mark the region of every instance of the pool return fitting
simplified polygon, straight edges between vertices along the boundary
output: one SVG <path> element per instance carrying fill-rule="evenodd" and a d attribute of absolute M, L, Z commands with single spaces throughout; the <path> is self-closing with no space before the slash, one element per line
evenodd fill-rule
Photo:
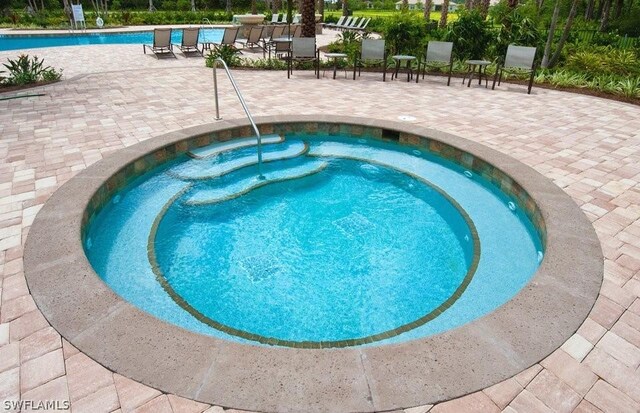
<path fill-rule="evenodd" d="M 218 63 L 221 63 L 225 71 L 248 118 L 257 137 L 258 161 L 258 179 L 262 180 L 266 179 L 262 173 L 262 145 L 261 136 L 259 131 L 248 108 L 244 99 L 226 63 L 220 58 L 216 58 L 213 63 L 213 77 L 215 101 L 215 105 L 216 115 L 215 120 L 223 120 L 219 113 L 218 87 L 217 84 L 217 69 Z"/>

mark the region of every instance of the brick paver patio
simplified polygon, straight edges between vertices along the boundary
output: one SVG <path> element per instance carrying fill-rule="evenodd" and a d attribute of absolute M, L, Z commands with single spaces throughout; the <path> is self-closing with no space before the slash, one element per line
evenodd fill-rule
<path fill-rule="evenodd" d="M 481 87 L 463 88 L 456 79 L 449 88 L 443 78 L 429 77 L 417 84 L 398 81 L 382 83 L 381 75 L 366 73 L 358 80 L 326 77 L 316 80 L 310 72 L 297 72 L 287 81 L 285 72 L 235 70 L 234 74 L 254 115 L 332 113 L 394 120 L 403 115 L 415 116 L 417 124 L 461 135 L 513 156 L 553 180 L 570 195 L 594 224 L 606 257 L 604 283 L 593 311 L 576 334 L 551 356 L 514 377 L 482 391 L 438 405 L 407 409 L 405 413 L 444 412 L 640 412 L 640 137 L 640 107 L 607 100 L 535 88 L 530 96 L 522 86 L 504 85 L 495 91 Z M 33 219 L 46 199 L 73 175 L 112 152 L 172 130 L 214 121 L 211 70 L 204 67 L 202 58 L 157 59 L 143 53 L 139 45 L 73 47 L 28 51 L 65 70 L 64 82 L 0 96 L 42 92 L 44 96 L 0 101 L 0 382 L 0 400 L 70 400 L 72 412 L 232 412 L 163 393 L 106 370 L 62 339 L 39 312 L 28 290 L 22 270 L 22 248 Z M 244 116 L 226 78 L 220 81 L 222 117 L 230 119 Z M 18 52 L 0 52 L 0 60 L 17 56 Z"/>

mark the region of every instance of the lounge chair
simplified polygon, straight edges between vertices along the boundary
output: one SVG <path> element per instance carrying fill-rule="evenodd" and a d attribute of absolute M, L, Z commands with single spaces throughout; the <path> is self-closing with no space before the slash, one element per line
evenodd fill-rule
<path fill-rule="evenodd" d="M 301 38 L 293 38 L 292 41 L 291 50 L 288 57 L 288 77 L 289 79 L 292 72 L 294 61 L 309 61 L 313 62 L 316 76 L 319 80 L 319 52 L 316 47 L 316 41 L 315 37 L 311 38 Z"/>
<path fill-rule="evenodd" d="M 341 16 L 337 22 L 338 23 L 323 23 L 323 26 L 327 28 L 332 28 L 332 29 L 342 25 L 347 17 L 348 16 Z"/>
<path fill-rule="evenodd" d="M 231 28 L 227 27 L 224 31 L 223 37 L 219 43 L 214 42 L 204 43 L 203 44 L 204 49 L 212 49 L 210 48 L 216 49 L 221 46 L 228 45 L 234 47 L 235 42 L 239 31 L 239 27 L 235 27 Z"/>
<path fill-rule="evenodd" d="M 355 80 L 356 76 L 356 68 L 358 71 L 358 76 L 360 76 L 362 63 L 369 62 L 382 63 L 383 67 L 383 82 L 386 81 L 387 57 L 385 43 L 385 39 L 363 39 L 361 52 L 359 57 L 357 56 L 354 63 L 353 79 Z"/>
<path fill-rule="evenodd" d="M 512 44 L 508 46 L 508 47 L 504 63 L 497 68 L 493 81 L 492 90 L 495 89 L 496 81 L 500 85 L 503 73 L 519 75 L 529 74 L 528 91 L 526 92 L 530 95 L 536 70 L 535 63 L 536 47 L 517 46 Z"/>
<path fill-rule="evenodd" d="M 185 56 L 187 56 L 187 53 L 197 53 L 201 56 L 203 56 L 203 52 L 198 48 L 199 35 L 200 29 L 196 27 L 194 28 L 187 28 L 183 29 L 183 34 L 181 44 L 177 45 Z"/>
<path fill-rule="evenodd" d="M 364 16 L 363 18 L 355 17 L 349 26 L 346 26 L 341 30 L 345 31 L 352 30 L 356 28 L 361 22 L 365 20 Z"/>
<path fill-rule="evenodd" d="M 342 30 L 345 28 L 350 26 L 354 18 L 355 17 L 351 16 L 347 18 L 347 20 L 341 25 L 337 25 L 336 28 L 338 30 Z"/>
<path fill-rule="evenodd" d="M 263 50 L 267 50 L 269 53 L 269 58 L 271 58 L 271 52 L 276 46 L 276 42 L 273 40 L 284 37 L 284 32 L 287 27 L 280 25 L 274 27 L 269 39 L 262 38 L 263 46 Z"/>
<path fill-rule="evenodd" d="M 453 42 L 429 41 L 426 50 L 424 62 L 418 62 L 418 75 L 415 79 L 417 84 L 421 65 L 422 65 L 422 77 L 424 80 L 426 69 L 428 68 L 447 69 L 448 77 L 447 86 L 450 86 L 453 62 L 453 57 L 452 52 L 453 46 Z"/>
<path fill-rule="evenodd" d="M 297 25 L 295 28 L 294 32 L 292 37 L 296 38 L 300 38 L 302 34 L 302 27 L 301 25 Z"/>
<path fill-rule="evenodd" d="M 363 19 L 359 25 L 353 30 L 360 31 L 365 31 L 366 28 L 371 20 L 371 18 L 367 18 L 369 19 Z"/>
<path fill-rule="evenodd" d="M 277 24 L 287 24 L 287 13 L 283 13 L 282 18 L 282 20 Z"/>
<path fill-rule="evenodd" d="M 274 13 L 270 22 L 271 24 L 275 24 L 279 23 L 279 15 L 278 13 Z"/>
<path fill-rule="evenodd" d="M 263 26 L 253 26 L 250 30 L 248 38 L 244 38 L 236 39 L 236 42 L 247 48 L 256 47 L 260 47 L 263 51 L 263 56 L 265 58 L 266 50 L 260 43 L 262 40 L 262 35 L 264 28 Z"/>
<path fill-rule="evenodd" d="M 154 54 L 158 59 L 160 55 L 170 55 L 176 57 L 173 51 L 173 46 L 171 43 L 171 38 L 172 28 L 156 28 L 154 30 L 153 45 L 143 45 L 143 51 L 145 55 L 148 47 Z"/>
<path fill-rule="evenodd" d="M 301 20 L 301 15 L 299 14 L 297 14 L 293 17 L 292 24 L 300 24 Z"/>

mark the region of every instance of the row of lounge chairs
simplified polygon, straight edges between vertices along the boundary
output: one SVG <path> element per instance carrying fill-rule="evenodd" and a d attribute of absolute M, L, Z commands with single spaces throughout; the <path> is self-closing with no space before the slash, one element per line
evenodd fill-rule
<path fill-rule="evenodd" d="M 367 18 L 363 17 L 361 18 L 350 16 L 342 16 L 336 24 L 330 23 L 324 24 L 324 27 L 338 30 L 343 31 L 365 31 L 368 25 L 372 18 Z"/>
<path fill-rule="evenodd" d="M 280 15 L 278 14 L 273 14 L 272 16 L 272 20 L 269 22 L 272 24 L 287 24 L 287 15 L 285 12 L 282 16 L 281 20 L 279 19 Z M 301 22 L 301 15 L 297 14 L 292 17 L 292 24 L 300 24 Z"/>
<path fill-rule="evenodd" d="M 244 48 L 259 48 L 263 50 L 263 56 L 275 49 L 276 53 L 281 53 L 285 50 L 277 50 L 278 42 L 275 40 L 285 37 L 291 37 L 295 38 L 301 36 L 302 30 L 301 25 L 284 26 L 281 25 L 273 27 L 270 35 L 267 35 L 268 31 L 266 26 L 255 26 L 251 28 L 247 38 L 238 37 L 240 27 L 225 28 L 224 33 L 220 42 L 209 42 L 203 43 L 200 49 L 199 35 L 200 29 L 196 27 L 183 29 L 183 34 L 181 44 L 172 44 L 171 40 L 172 28 L 158 28 L 154 30 L 153 45 L 143 45 L 143 50 L 146 55 L 147 48 L 157 56 L 171 56 L 176 57 L 173 50 L 174 46 L 178 46 L 184 55 L 196 53 L 203 57 L 204 50 L 213 49 L 226 45 L 234 47 L 236 43 L 240 45 Z"/>

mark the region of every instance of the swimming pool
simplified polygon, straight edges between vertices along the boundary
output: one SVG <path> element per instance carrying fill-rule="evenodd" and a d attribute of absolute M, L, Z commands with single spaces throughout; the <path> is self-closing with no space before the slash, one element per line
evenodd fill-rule
<path fill-rule="evenodd" d="M 387 411 L 434 403 L 472 393 L 517 374 L 552 353 L 578 329 L 597 299 L 603 275 L 602 251 L 592 225 L 566 193 L 524 164 L 479 144 L 432 129 L 380 120 L 317 115 L 256 118 L 265 140 L 263 181 L 247 163 L 252 130 L 248 123 L 236 120 L 178 130 L 128 147 L 87 168 L 56 191 L 38 213 L 25 244 L 24 271 L 33 298 L 51 325 L 78 349 L 111 370 L 168 393 L 241 410 L 315 412 L 337 411 L 358 412 Z M 444 258 L 446 272 L 427 271 L 437 256 Z M 285 310 L 288 303 L 296 306 L 278 315 L 284 322 L 273 322 L 274 304 Z M 339 259 L 315 259 L 304 254 L 320 250 Z M 294 301 L 277 289 L 284 287 L 306 299 Z M 325 298 L 337 304 L 322 314 Z M 501 282 L 486 284 L 496 271 Z M 335 289 L 321 275 L 339 281 Z M 100 250 L 112 240 L 111 251 Z M 444 241 L 439 246 L 428 234 Z"/>
<path fill-rule="evenodd" d="M 112 33 L 87 33 L 71 34 L 37 35 L 0 35 L 0 51 L 50 47 L 88 45 L 111 44 L 153 44 L 153 31 L 142 31 L 140 32 Z M 223 29 L 207 28 L 200 31 L 199 43 L 216 42 L 222 38 Z M 174 29 L 172 33 L 172 43 L 179 44 L 182 39 L 182 29 Z"/>
<path fill-rule="evenodd" d="M 410 148 L 364 136 L 287 134 L 266 136 L 264 179 L 257 179 L 255 140 L 241 140 L 236 147 L 227 143 L 204 146 L 152 171 L 115 195 L 88 229 L 84 248 L 97 273 L 122 297 L 160 318 L 189 329 L 223 338 L 286 346 L 339 347 L 401 341 L 442 332 L 475 319 L 507 301 L 531 278 L 543 256 L 541 240 L 529 218 L 516 205 L 517 199 L 506 194 L 483 177 L 427 151 Z"/>

